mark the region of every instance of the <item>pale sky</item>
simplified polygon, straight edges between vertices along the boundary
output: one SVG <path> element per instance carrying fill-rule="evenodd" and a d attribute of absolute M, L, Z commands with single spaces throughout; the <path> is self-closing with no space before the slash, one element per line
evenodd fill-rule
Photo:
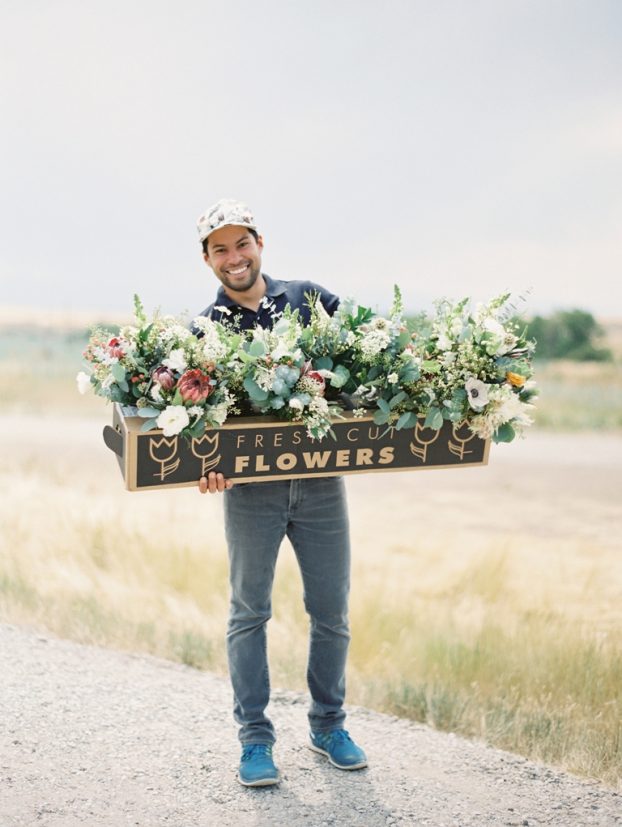
<path fill-rule="evenodd" d="M 427 308 L 433 298 L 471 296 L 479 302 L 508 289 L 517 295 L 529 289 L 528 312 L 580 306 L 603 318 L 622 315 L 622 3 L 617 0 L 344 0 L 293 2 L 281 0 L 0 0 L 0 228 L 0 304 L 127 312 L 137 291 L 150 309 L 198 312 L 212 300 L 217 282 L 201 259 L 194 222 L 219 197 L 236 197 L 250 204 L 265 240 L 264 271 L 279 279 L 311 278 L 339 294 L 382 309 L 390 303 L 393 282 L 400 284 L 410 310 Z"/>

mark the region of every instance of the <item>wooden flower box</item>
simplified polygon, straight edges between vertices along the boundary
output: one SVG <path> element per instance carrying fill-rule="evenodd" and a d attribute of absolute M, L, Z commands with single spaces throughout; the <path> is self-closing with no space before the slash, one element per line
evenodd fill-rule
<path fill-rule="evenodd" d="M 309 439 L 302 425 L 261 416 L 231 419 L 220 429 L 208 430 L 202 438 L 189 440 L 181 436 L 165 437 L 161 431 L 139 432 L 144 420 L 136 415 L 136 409 L 123 407 L 117 403 L 114 407 L 112 426 L 105 426 L 103 435 L 106 445 L 116 454 L 127 489 L 133 491 L 196 485 L 201 476 L 213 470 L 236 482 L 256 482 L 317 476 L 337 476 L 361 473 L 467 467 L 487 464 L 490 443 L 473 436 L 465 424 L 457 425 L 446 421 L 439 431 L 423 428 L 420 423 L 414 428 L 399 430 L 376 425 L 371 416 L 359 418 L 347 411 L 333 425 L 336 441 L 329 435 L 319 442 Z"/>

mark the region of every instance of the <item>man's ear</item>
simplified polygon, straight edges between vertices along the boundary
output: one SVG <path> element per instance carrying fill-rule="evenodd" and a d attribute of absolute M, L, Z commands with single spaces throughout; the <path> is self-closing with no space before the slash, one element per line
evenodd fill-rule
<path fill-rule="evenodd" d="M 264 243 L 263 237 L 262 235 L 258 235 L 257 240 L 257 245 L 261 251 L 262 249 L 263 251 Z"/>
<path fill-rule="evenodd" d="M 208 253 L 204 252 L 203 253 L 203 257 L 206 264 L 211 268 L 211 262 Z"/>

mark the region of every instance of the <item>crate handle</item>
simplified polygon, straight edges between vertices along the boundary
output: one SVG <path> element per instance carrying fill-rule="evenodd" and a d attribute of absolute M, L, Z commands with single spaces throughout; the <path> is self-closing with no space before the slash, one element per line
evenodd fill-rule
<path fill-rule="evenodd" d="M 120 457 L 123 457 L 123 440 L 121 434 L 116 430 L 107 424 L 103 430 L 103 438 L 107 447 Z"/>

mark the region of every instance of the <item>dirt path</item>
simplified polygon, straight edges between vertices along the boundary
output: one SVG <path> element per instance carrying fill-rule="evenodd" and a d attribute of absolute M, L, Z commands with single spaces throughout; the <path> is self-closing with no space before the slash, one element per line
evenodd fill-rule
<path fill-rule="evenodd" d="M 280 735 L 275 754 L 284 776 L 280 788 L 245 790 L 235 780 L 238 749 L 230 716 L 230 689 L 225 679 L 147 656 L 130 655 L 46 637 L 18 627 L 0 626 L 1 711 L 0 738 L 0 827 L 71 827 L 85 824 L 91 827 L 209 827 L 293 827 L 423 825 L 478 825 L 562 825 L 566 827 L 622 825 L 622 796 L 599 786 L 485 746 L 364 709 L 351 709 L 348 727 L 369 753 L 370 769 L 355 773 L 339 772 L 306 747 L 306 698 L 290 692 L 275 692 L 271 711 Z"/>

